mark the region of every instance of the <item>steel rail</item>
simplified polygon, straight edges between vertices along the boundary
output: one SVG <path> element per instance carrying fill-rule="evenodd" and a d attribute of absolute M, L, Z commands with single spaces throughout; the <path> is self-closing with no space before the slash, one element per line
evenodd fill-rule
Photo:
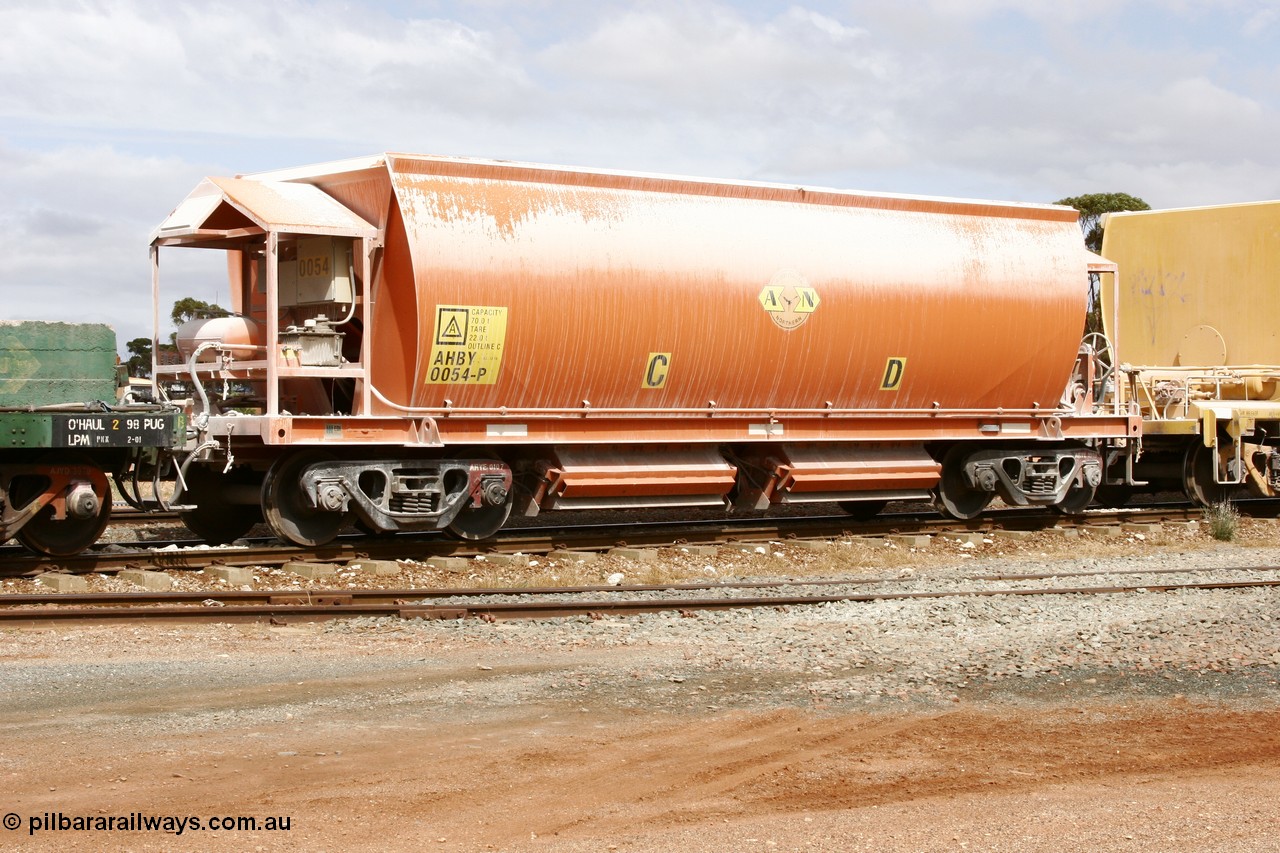
<path fill-rule="evenodd" d="M 1189 591 L 1260 589 L 1280 587 L 1280 579 L 1259 580 L 1022 589 L 984 589 L 855 593 L 832 595 L 772 595 L 732 598 L 584 599 L 505 602 L 484 601 L 431 604 L 398 600 L 386 602 L 356 601 L 345 593 L 335 595 L 338 601 L 319 603 L 218 604 L 214 606 L 185 605 L 114 607 L 13 607 L 0 609 L 0 623 L 109 622 L 124 620 L 154 620 L 216 622 L 253 621 L 314 621 L 360 617 L 398 617 L 404 619 L 454 619 L 477 618 L 482 620 L 548 618 L 582 615 L 598 618 L 606 614 L 629 614 L 677 611 L 687 614 L 703 611 L 903 600 L 1016 596 L 1092 595 Z M 513 593 L 484 590 L 477 598 Z"/>
<path fill-rule="evenodd" d="M 307 604 L 325 605 L 358 602 L 402 603 L 414 599 L 481 598 L 488 596 L 579 595 L 596 593 L 679 592 L 730 590 L 776 589 L 789 587 L 856 586 L 917 582 L 918 578 L 887 576 L 863 578 L 789 578 L 777 580 L 684 582 L 680 583 L 535 587 L 488 587 L 365 589 L 324 588 L 305 590 L 277 589 L 253 590 L 218 590 L 18 593 L 0 594 L 0 609 L 38 605 L 99 607 L 113 606 L 216 604 L 298 605 Z M 1280 566 L 1242 566 L 1238 567 L 1218 567 L 979 575 L 965 575 L 963 581 L 1025 581 L 1075 577 L 1183 574 L 1191 575 L 1212 572 L 1280 572 Z"/>
<path fill-rule="evenodd" d="M 0 551 L 0 576 L 30 575 L 52 570 L 80 573 L 112 571 L 124 568 L 201 569 L 211 564 L 231 566 L 277 566 L 292 561 L 349 561 L 357 558 L 424 559 L 435 556 L 472 557 L 489 553 L 546 554 L 558 548 L 599 551 L 618 546 L 673 547 L 690 544 L 719 545 L 847 536 L 870 537 L 907 533 L 987 532 L 997 530 L 1040 530 L 1055 526 L 1079 528 L 1132 522 L 1183 521 L 1201 518 L 1202 510 L 1184 507 L 1152 507 L 1091 512 L 1081 517 L 1022 509 L 996 510 L 970 521 L 947 520 L 932 513 L 909 513 L 883 516 L 869 522 L 858 522 L 845 515 L 599 523 L 503 529 L 493 540 L 482 543 L 460 542 L 438 533 L 397 535 L 388 537 L 344 536 L 327 545 L 309 549 L 273 542 L 256 542 L 247 548 L 200 548 L 166 551 L 156 549 L 170 543 L 147 543 L 146 548 L 119 552 L 91 551 L 74 557 L 46 558 L 16 550 Z"/>

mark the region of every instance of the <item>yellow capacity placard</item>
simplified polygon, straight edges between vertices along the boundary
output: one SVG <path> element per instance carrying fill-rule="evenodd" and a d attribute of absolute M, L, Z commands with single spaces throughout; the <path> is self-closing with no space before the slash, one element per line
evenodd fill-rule
<path fill-rule="evenodd" d="M 438 305 L 437 309 L 430 356 L 425 384 L 467 384 L 490 385 L 496 382 L 500 370 L 506 333 L 507 308 L 484 306 L 452 306 Z"/>

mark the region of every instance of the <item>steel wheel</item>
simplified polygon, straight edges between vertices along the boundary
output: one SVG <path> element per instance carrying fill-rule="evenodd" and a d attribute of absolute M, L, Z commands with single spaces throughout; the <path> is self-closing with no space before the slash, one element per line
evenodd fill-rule
<path fill-rule="evenodd" d="M 53 520 L 53 507 L 46 507 L 18 531 L 16 538 L 30 550 L 52 557 L 64 557 L 78 554 L 96 542 L 108 524 L 111 510 L 110 499 L 102 501 L 100 512 L 92 518 Z"/>
<path fill-rule="evenodd" d="M 1207 507 L 1230 499 L 1234 493 L 1238 491 L 1238 487 L 1217 483 L 1214 475 L 1212 454 L 1218 449 L 1205 447 L 1200 441 L 1196 441 L 1188 450 L 1184 458 L 1183 473 L 1183 485 L 1186 495 L 1199 505 Z"/>
<path fill-rule="evenodd" d="M 450 524 L 445 528 L 445 532 L 454 538 L 465 541 L 478 541 L 491 538 L 500 530 L 510 516 L 513 504 L 513 497 L 509 493 L 501 505 L 486 504 L 478 508 L 472 507 L 469 499 Z M 464 447 L 454 451 L 455 458 L 491 460 L 500 463 L 501 457 L 491 449 L 476 447 Z"/>
<path fill-rule="evenodd" d="M 963 470 L 967 450 L 961 446 L 956 446 L 947 452 L 942 462 L 942 474 L 934 494 L 934 505 L 943 514 L 955 519 L 966 520 L 978 516 L 994 497 L 994 493 L 974 489 L 967 483 Z"/>
<path fill-rule="evenodd" d="M 1126 486 L 1112 485 L 1101 485 L 1095 490 L 1094 501 L 1097 505 L 1104 507 L 1117 508 L 1126 506 L 1134 494 L 1134 489 Z"/>
<path fill-rule="evenodd" d="M 311 505 L 301 486 L 301 477 L 308 465 L 333 459 L 329 454 L 315 450 L 305 450 L 281 458 L 273 464 L 262 485 L 262 506 L 264 519 L 279 538 L 298 545 L 312 547 L 325 544 L 333 540 L 349 519 L 350 513 L 325 511 Z"/>
<path fill-rule="evenodd" d="M 867 521 L 873 518 L 881 512 L 888 503 L 884 500 L 861 500 L 857 501 L 838 501 L 838 506 L 855 520 L 860 521 Z"/>
<path fill-rule="evenodd" d="M 509 498 L 502 505 L 486 505 L 480 508 L 464 507 L 447 527 L 447 532 L 454 537 L 466 541 L 475 541 L 487 539 L 493 536 L 502 528 L 509 516 L 512 508 L 512 502 Z"/>
<path fill-rule="evenodd" d="M 1065 515 L 1081 515 L 1094 500 L 1096 488 L 1088 485 L 1080 486 L 1076 485 L 1070 488 L 1060 503 L 1054 505 L 1054 509 Z"/>
<path fill-rule="evenodd" d="M 244 485 L 244 478 L 234 472 L 222 477 L 203 465 L 193 465 L 185 475 L 187 489 L 178 501 L 183 504 L 196 504 L 196 509 L 180 513 L 181 520 L 194 534 L 209 544 L 227 544 L 243 536 L 254 526 L 263 521 L 262 508 L 256 505 L 231 503 L 225 496 L 224 485 Z"/>
<path fill-rule="evenodd" d="M 41 459 L 39 463 L 83 467 L 83 478 L 89 481 L 98 504 L 97 512 L 88 518 L 76 518 L 69 515 L 63 520 L 54 520 L 54 508 L 50 505 L 42 509 L 15 534 L 18 541 L 31 550 L 52 557 L 62 557 L 76 555 L 96 542 L 109 522 L 112 500 L 106 476 L 89 460 L 78 454 L 55 454 Z M 13 496 L 15 505 L 23 506 L 44 491 L 47 480 L 33 492 L 23 496 L 24 489 L 17 489 Z"/>

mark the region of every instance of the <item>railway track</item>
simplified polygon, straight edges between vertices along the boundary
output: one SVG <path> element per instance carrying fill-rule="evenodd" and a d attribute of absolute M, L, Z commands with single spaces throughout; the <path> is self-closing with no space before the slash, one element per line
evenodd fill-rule
<path fill-rule="evenodd" d="M 10 595 L 0 597 L 0 624 L 95 623 L 126 621 L 220 622 L 265 621 L 280 624 L 360 617 L 398 617 L 404 619 L 467 619 L 495 620 L 617 615 L 674 611 L 691 616 L 702 611 L 815 605 L 850 602 L 1014 596 L 1106 595 L 1217 590 L 1253 590 L 1280 587 L 1280 567 L 1266 566 L 1206 570 L 1176 569 L 1013 575 L 976 575 L 962 580 L 970 586 L 946 589 L 903 589 L 900 578 L 761 581 L 730 583 L 600 586 L 561 588 L 497 588 L 291 591 L 165 592 Z M 1067 585 L 1074 580 L 1100 574 L 1135 577 L 1131 582 L 1096 585 Z M 1213 580 L 1161 581 L 1171 575 L 1203 576 L 1213 572 Z M 1053 579 L 1065 583 L 1047 586 L 1012 586 L 1007 584 Z M 1005 586 L 982 585 L 1001 581 Z"/>
<path fill-rule="evenodd" d="M 116 543 L 72 557 L 51 558 L 32 555 L 15 546 L 0 548 L 0 576 L 30 576 L 53 570 L 72 573 L 112 572 L 127 568 L 163 570 L 200 570 L 211 565 L 240 566 L 278 566 L 291 561 L 344 562 L 359 558 L 423 560 L 432 557 L 474 557 L 481 554 L 546 554 L 555 549 L 601 551 L 620 546 L 663 547 L 760 543 L 791 539 L 827 539 L 845 536 L 876 537 L 897 534 L 935 534 L 989 532 L 997 530 L 1037 531 L 1055 527 L 1074 529 L 1130 523 L 1156 523 L 1199 519 L 1203 511 L 1184 505 L 1093 511 L 1077 517 L 1027 510 L 995 510 L 968 522 L 951 521 L 930 512 L 888 514 L 867 522 L 858 522 L 845 515 L 803 516 L 568 524 L 503 529 L 494 539 L 481 543 L 460 542 L 439 533 L 372 537 L 350 534 L 318 548 L 305 549 L 283 544 L 274 539 L 254 539 L 246 546 L 208 549 L 193 541 Z"/>

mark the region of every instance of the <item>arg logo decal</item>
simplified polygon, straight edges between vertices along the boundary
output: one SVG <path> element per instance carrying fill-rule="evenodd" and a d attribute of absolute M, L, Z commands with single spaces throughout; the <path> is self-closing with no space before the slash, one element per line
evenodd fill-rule
<path fill-rule="evenodd" d="M 759 300 L 775 325 L 784 330 L 790 331 L 805 323 L 818 307 L 820 300 L 816 290 L 810 286 L 805 278 L 795 271 L 785 270 L 776 273 L 759 294 Z"/>

